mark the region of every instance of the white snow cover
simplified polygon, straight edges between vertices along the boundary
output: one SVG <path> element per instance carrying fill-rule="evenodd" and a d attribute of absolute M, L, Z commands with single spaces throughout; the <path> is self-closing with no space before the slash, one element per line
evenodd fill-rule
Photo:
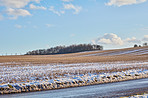
<path fill-rule="evenodd" d="M 0 83 L 6 82 L 10 82 L 16 80 L 14 81 L 19 81 L 36 80 L 46 80 L 55 77 L 54 74 L 58 75 L 56 76 L 59 77 L 60 77 L 61 74 L 63 74 L 62 77 L 65 74 L 83 74 L 93 71 L 95 72 L 96 70 L 99 71 L 104 70 L 108 71 L 116 68 L 117 70 L 122 69 L 129 68 L 131 69 L 136 67 L 140 68 L 140 69 L 144 67 L 148 67 L 148 62 L 115 62 L 111 62 L 105 63 L 106 62 L 102 63 L 84 63 L 72 64 L 54 65 L 56 64 L 38 65 L 26 65 L 22 66 L 20 65 L 10 66 L 12 65 L 4 66 L 0 66 Z"/>
<path fill-rule="evenodd" d="M 69 82 L 78 81 L 88 81 L 86 82 L 90 83 L 96 79 L 99 81 L 104 77 L 112 76 L 117 75 L 123 77 L 125 77 L 127 75 L 133 75 L 138 74 L 138 75 L 142 74 L 140 75 L 144 74 L 148 74 L 148 70 L 142 70 L 138 69 L 140 70 L 131 70 L 119 72 L 105 73 L 98 74 L 94 73 L 95 74 L 90 73 L 77 75 L 66 75 L 66 77 L 60 77 L 56 79 L 52 79 L 46 80 L 42 81 L 44 80 L 35 80 L 31 82 L 27 82 L 13 83 L 9 83 L 2 84 L 1 83 L 0 88 L 7 88 L 8 86 L 8 84 L 12 85 L 13 86 L 18 86 L 16 85 L 21 86 L 29 86 L 33 85 L 46 84 L 51 84 L 56 82 L 61 83 Z"/>
<path fill-rule="evenodd" d="M 82 80 L 83 81 L 84 80 L 89 82 L 94 81 L 94 79 L 100 80 L 103 77 L 118 75 L 123 77 L 126 75 L 144 74 L 148 74 L 148 62 L 140 62 L 136 61 L 138 62 L 111 62 L 93 63 L 87 63 L 69 64 L 56 64 L 38 65 L 34 65 L 30 64 L 26 65 L 12 65 L 0 66 L 0 88 L 8 87 L 8 84 L 15 85 L 29 85 L 36 84 L 34 85 L 41 84 L 54 83 L 58 81 L 59 82 L 69 82 Z M 116 71 L 112 72 L 113 69 L 116 69 Z M 124 71 L 122 71 L 123 70 L 121 69 L 127 69 Z M 118 70 L 122 70 L 121 71 L 118 71 Z"/>
<path fill-rule="evenodd" d="M 148 98 L 148 94 L 146 93 L 141 95 L 136 95 L 128 97 L 123 97 L 126 98 Z"/>

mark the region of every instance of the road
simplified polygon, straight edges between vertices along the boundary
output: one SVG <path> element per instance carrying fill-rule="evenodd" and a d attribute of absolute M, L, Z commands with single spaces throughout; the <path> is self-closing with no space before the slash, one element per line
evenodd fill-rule
<path fill-rule="evenodd" d="M 147 92 L 148 90 L 148 78 L 144 79 L 134 80 L 120 82 L 104 84 L 95 85 L 79 87 L 70 88 L 62 89 L 52 90 L 36 92 L 23 93 L 15 94 L 4 95 L 0 95 L 0 98 L 89 98 L 108 97 L 116 97 L 128 95 L 134 94 L 140 92 L 138 93 Z"/>

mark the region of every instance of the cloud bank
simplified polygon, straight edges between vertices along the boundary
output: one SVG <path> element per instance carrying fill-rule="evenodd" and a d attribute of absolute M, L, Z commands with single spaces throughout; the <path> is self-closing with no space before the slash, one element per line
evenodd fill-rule
<path fill-rule="evenodd" d="M 141 40 L 137 39 L 134 37 L 130 38 L 127 38 L 125 41 L 125 42 L 130 43 L 141 43 Z"/>
<path fill-rule="evenodd" d="M 29 11 L 22 9 L 18 9 L 8 8 L 6 11 L 7 14 L 10 15 L 15 16 L 13 17 L 23 16 L 27 16 L 31 15 Z"/>
<path fill-rule="evenodd" d="M 68 10 L 72 10 L 71 9 L 75 11 L 75 12 L 72 13 L 77 14 L 82 10 L 82 7 L 80 6 L 75 6 L 72 4 L 64 4 L 64 9 Z"/>
<path fill-rule="evenodd" d="M 142 44 L 140 43 L 148 41 L 148 35 L 144 35 L 144 38 L 140 40 L 141 39 L 138 39 L 135 37 L 123 39 L 117 35 L 113 33 L 107 33 L 105 34 L 101 37 L 96 38 L 98 39 L 92 40 L 93 45 L 94 44 L 108 45 L 112 45 L 121 46 L 127 44 L 132 44 L 130 43 L 135 44 Z"/>
<path fill-rule="evenodd" d="M 45 10 L 48 9 L 42 6 L 37 6 L 33 4 L 30 4 L 30 9 L 37 10 Z"/>
<path fill-rule="evenodd" d="M 2 12 L 6 12 L 3 14 L 7 14 L 7 18 L 8 16 L 10 20 L 11 19 L 16 19 L 20 16 L 28 16 L 32 15 L 32 14 L 30 10 L 46 10 L 50 11 L 55 14 L 59 16 L 60 16 L 66 13 L 67 10 L 73 10 L 73 14 L 78 14 L 82 11 L 82 7 L 81 5 L 77 5 L 73 3 L 76 0 L 60 0 L 58 6 L 57 4 L 55 5 L 50 5 L 50 0 L 49 1 L 43 0 L 0 0 L 0 7 L 2 7 L 6 10 L 3 11 L 1 8 Z M 108 0 L 108 2 L 104 4 L 110 6 L 117 6 L 119 7 L 125 5 L 139 4 L 148 1 L 146 0 Z M 6 16 L 6 15 L 1 14 L 0 16 L 0 20 L 3 20 Z M 5 16 L 5 17 L 1 17 L 4 16 Z M 42 6 L 43 5 L 45 6 Z"/>
<path fill-rule="evenodd" d="M 7 19 L 16 19 L 20 16 L 26 17 L 24 16 L 30 16 L 31 14 L 25 7 L 30 3 L 40 3 L 40 0 L 0 0 L 0 6 L 5 8 L 5 11 L 2 11 L 6 13 L 4 14 L 7 14 L 9 18 Z M 35 9 L 35 6 L 32 6 L 32 9 L 34 7 Z"/>
<path fill-rule="evenodd" d="M 59 16 L 62 16 L 60 15 L 65 14 L 65 11 L 68 10 L 74 10 L 73 14 L 77 14 L 80 13 L 81 9 L 82 11 L 82 7 L 80 6 L 78 6 L 71 3 L 75 0 L 61 0 L 62 2 L 63 3 L 59 2 L 62 7 L 61 6 L 49 5 L 49 1 L 50 2 L 52 1 L 36 0 L 0 0 L 0 7 L 4 7 L 5 10 L 3 11 L 5 15 L 6 13 L 9 20 L 10 19 L 16 19 L 20 16 L 28 16 L 33 15 L 30 12 L 30 10 L 47 10 L 47 8 L 49 12 L 50 11 L 55 14 Z M 3 18 L 2 16 L 6 16 L 4 15 L 0 15 L 0 20 L 4 19 Z M 43 5 L 45 6 L 42 6 Z"/>
<path fill-rule="evenodd" d="M 99 44 L 106 44 L 119 45 L 123 45 L 123 43 L 122 39 L 115 34 L 111 33 L 106 33 L 106 35 L 105 33 L 103 37 L 100 37 L 95 40 L 92 41 L 96 43 Z"/>
<path fill-rule="evenodd" d="M 41 1 L 39 0 L 0 0 L 0 6 L 4 6 L 8 8 L 23 8 L 27 5 L 29 4 L 27 3 L 34 2 L 39 3 Z"/>
<path fill-rule="evenodd" d="M 118 7 L 125 5 L 129 5 L 142 3 L 148 1 L 146 0 L 109 0 L 108 4 L 107 2 L 106 5 L 110 6 L 114 5 L 115 6 L 120 6 Z"/>

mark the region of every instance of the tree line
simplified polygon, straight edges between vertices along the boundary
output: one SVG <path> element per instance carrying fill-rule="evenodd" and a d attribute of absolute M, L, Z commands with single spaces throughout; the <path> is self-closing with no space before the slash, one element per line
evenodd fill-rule
<path fill-rule="evenodd" d="M 78 44 L 80 45 L 76 45 L 64 46 L 58 46 L 47 49 L 42 49 L 30 51 L 25 54 L 26 55 L 45 55 L 60 54 L 73 53 L 87 51 L 99 50 L 103 50 L 103 46 L 99 45 L 96 45 L 92 44 L 94 45 L 90 44 Z"/>
<path fill-rule="evenodd" d="M 144 47 L 147 46 L 148 46 L 148 43 L 143 43 L 143 48 Z M 142 47 L 141 45 L 139 45 L 135 44 L 134 47 Z"/>

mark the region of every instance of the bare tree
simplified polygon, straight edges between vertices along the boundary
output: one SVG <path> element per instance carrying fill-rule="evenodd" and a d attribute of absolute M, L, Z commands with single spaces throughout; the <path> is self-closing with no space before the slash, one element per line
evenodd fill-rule
<path fill-rule="evenodd" d="M 148 43 L 143 43 L 143 46 L 148 46 Z"/>
<path fill-rule="evenodd" d="M 27 55 L 43 55 L 58 54 L 73 53 L 86 51 L 99 50 L 103 50 L 103 46 L 98 45 L 84 44 L 80 44 L 78 45 L 72 45 L 65 47 L 67 46 L 58 46 L 47 49 L 42 49 L 30 51 L 25 54 Z"/>
<path fill-rule="evenodd" d="M 137 43 L 136 45 L 135 43 L 134 47 L 138 47 Z"/>

